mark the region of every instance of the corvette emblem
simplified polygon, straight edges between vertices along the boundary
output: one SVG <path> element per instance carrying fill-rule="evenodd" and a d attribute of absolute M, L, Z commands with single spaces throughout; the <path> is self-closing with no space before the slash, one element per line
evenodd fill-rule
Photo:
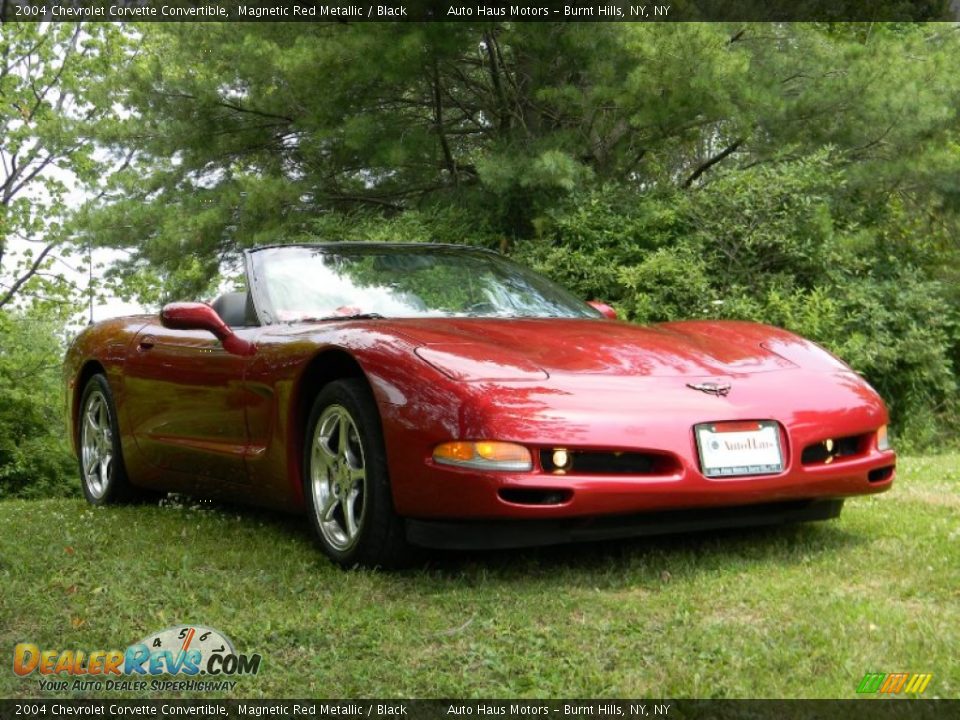
<path fill-rule="evenodd" d="M 705 383 L 688 383 L 687 387 L 720 397 L 727 396 L 729 393 L 732 387 L 730 383 L 723 383 L 707 382 Z"/>

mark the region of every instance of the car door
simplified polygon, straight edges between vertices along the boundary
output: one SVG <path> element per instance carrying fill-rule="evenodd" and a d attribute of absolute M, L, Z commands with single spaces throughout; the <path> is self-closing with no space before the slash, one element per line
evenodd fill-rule
<path fill-rule="evenodd" d="M 228 353 L 218 340 L 205 330 L 177 330 L 165 328 L 156 320 L 141 329 L 128 351 L 125 370 L 125 386 L 127 421 L 139 451 L 145 460 L 159 469 L 189 476 L 200 482 L 217 481 L 241 484 L 248 480 L 245 458 L 249 446 L 245 413 L 244 377 L 249 357 Z M 258 328 L 236 328 L 236 335 L 250 338 Z M 183 487 L 184 477 L 171 477 L 170 488 Z"/>

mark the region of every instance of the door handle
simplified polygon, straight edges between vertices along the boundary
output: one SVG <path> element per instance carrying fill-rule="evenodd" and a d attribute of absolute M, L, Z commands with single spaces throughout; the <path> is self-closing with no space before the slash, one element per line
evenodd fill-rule
<path fill-rule="evenodd" d="M 138 345 L 138 349 L 142 351 L 149 350 L 153 348 L 156 342 L 154 337 L 150 336 L 146 336 L 140 340 Z"/>

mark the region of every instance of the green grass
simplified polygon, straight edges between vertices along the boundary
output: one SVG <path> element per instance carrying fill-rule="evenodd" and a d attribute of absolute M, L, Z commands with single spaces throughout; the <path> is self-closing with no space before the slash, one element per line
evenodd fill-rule
<path fill-rule="evenodd" d="M 399 573 L 335 570 L 315 548 L 306 520 L 242 509 L 176 506 L 93 509 L 78 500 L 0 502 L 0 653 L 0 697 L 42 697 L 35 674 L 24 680 L 10 672 L 13 645 L 27 640 L 52 649 L 120 649 L 153 631 L 181 623 L 206 624 L 231 635 L 239 652 L 260 652 L 265 660 L 259 676 L 242 678 L 233 695 L 244 697 L 851 697 L 864 672 L 934 672 L 926 696 L 957 697 L 960 687 L 960 455 L 903 459 L 895 489 L 883 495 L 849 501 L 839 521 L 774 529 L 717 533 L 501 553 L 444 555 L 423 568 Z"/>

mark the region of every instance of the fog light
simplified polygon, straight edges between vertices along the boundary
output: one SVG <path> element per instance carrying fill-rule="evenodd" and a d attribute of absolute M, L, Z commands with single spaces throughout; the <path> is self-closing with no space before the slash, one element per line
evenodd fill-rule
<path fill-rule="evenodd" d="M 566 470 L 570 461 L 569 454 L 566 449 L 558 448 L 553 450 L 552 461 L 556 470 Z"/>
<path fill-rule="evenodd" d="M 887 425 L 882 425 L 877 431 L 877 448 L 881 451 L 891 450 L 888 435 L 888 430 Z"/>
<path fill-rule="evenodd" d="M 532 462 L 529 450 L 523 446 L 514 443 L 495 441 L 453 441 L 436 446 L 433 452 L 433 458 L 436 463 L 477 469 L 510 471 L 528 471 L 532 469 Z"/>

